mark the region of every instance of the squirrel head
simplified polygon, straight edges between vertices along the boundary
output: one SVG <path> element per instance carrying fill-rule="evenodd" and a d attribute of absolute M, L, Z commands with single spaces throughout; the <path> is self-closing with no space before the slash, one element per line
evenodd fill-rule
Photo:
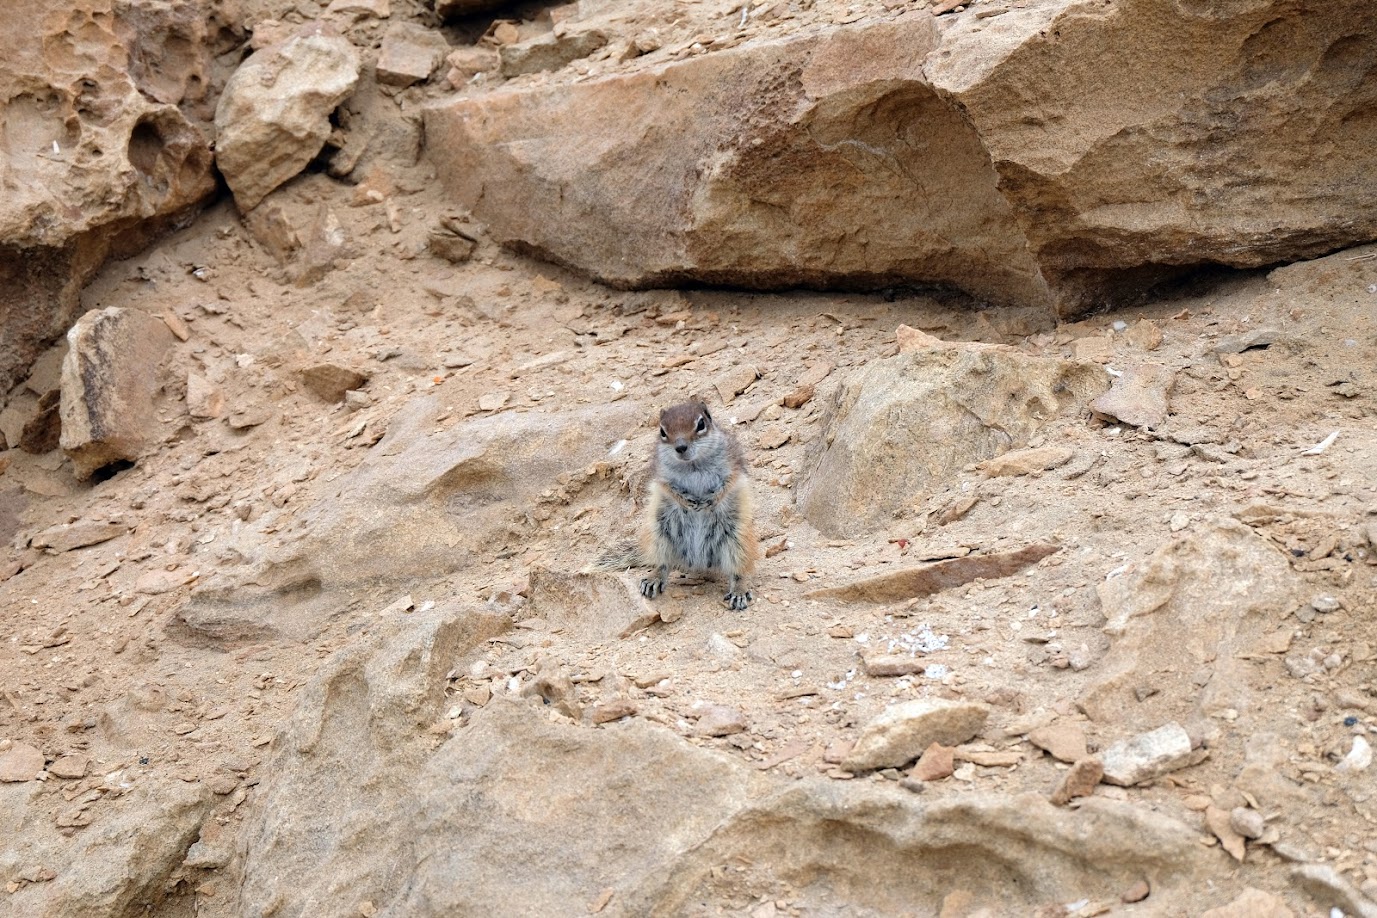
<path fill-rule="evenodd" d="M 659 451 L 663 459 L 692 463 L 697 459 L 717 454 L 720 434 L 706 405 L 699 400 L 675 405 L 661 411 L 659 422 Z"/>

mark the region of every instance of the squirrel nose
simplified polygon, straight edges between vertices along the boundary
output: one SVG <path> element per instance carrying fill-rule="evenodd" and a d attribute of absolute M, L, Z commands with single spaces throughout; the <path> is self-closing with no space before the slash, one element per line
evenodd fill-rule
<path fill-rule="evenodd" d="M 676 444 L 675 450 L 680 456 L 685 455 L 688 449 L 688 444 L 684 443 Z"/>

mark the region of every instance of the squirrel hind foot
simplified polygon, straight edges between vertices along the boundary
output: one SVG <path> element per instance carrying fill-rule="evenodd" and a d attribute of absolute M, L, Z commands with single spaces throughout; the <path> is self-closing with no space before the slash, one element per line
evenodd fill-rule
<path fill-rule="evenodd" d="M 734 611 L 745 611 L 753 599 L 753 594 L 748 591 L 744 592 L 729 592 L 724 595 L 723 600 L 730 609 Z"/>

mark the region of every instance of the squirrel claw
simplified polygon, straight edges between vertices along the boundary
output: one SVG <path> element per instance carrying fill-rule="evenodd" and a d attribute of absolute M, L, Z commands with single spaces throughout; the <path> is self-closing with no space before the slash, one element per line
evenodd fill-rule
<path fill-rule="evenodd" d="M 743 611 L 747 608 L 753 597 L 752 593 L 748 592 L 729 592 L 724 595 L 723 599 L 727 606 L 734 611 Z"/>
<path fill-rule="evenodd" d="M 640 588 L 640 592 L 642 596 L 653 599 L 663 592 L 665 586 L 664 581 L 650 578 L 645 578 L 641 580 Z"/>

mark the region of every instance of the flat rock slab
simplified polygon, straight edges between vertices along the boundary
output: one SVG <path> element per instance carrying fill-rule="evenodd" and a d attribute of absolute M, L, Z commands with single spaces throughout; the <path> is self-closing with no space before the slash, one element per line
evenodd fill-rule
<path fill-rule="evenodd" d="M 87 521 L 80 521 L 75 523 L 59 525 L 40 532 L 33 540 L 31 544 L 36 548 L 48 549 L 56 554 L 105 542 L 125 534 L 129 531 L 127 526 L 115 523 Z"/>
<path fill-rule="evenodd" d="M 978 464 L 977 468 L 987 477 L 993 478 L 1034 474 L 1058 468 L 1071 460 L 1075 454 L 1073 450 L 1065 447 L 1037 447 L 1013 451 Z"/>
<path fill-rule="evenodd" d="M 810 599 L 830 599 L 846 602 L 865 602 L 880 603 L 930 595 L 979 579 L 989 580 L 1009 576 L 1057 552 L 1060 547 L 1046 544 L 1036 544 L 1013 552 L 970 556 L 942 561 L 920 567 L 866 579 L 843 586 L 812 591 L 805 595 Z"/>
<path fill-rule="evenodd" d="M 920 699 L 891 706 L 865 726 L 842 767 L 853 772 L 904 765 L 917 759 L 934 743 L 953 747 L 969 740 L 982 730 L 990 710 L 985 704 Z"/>

